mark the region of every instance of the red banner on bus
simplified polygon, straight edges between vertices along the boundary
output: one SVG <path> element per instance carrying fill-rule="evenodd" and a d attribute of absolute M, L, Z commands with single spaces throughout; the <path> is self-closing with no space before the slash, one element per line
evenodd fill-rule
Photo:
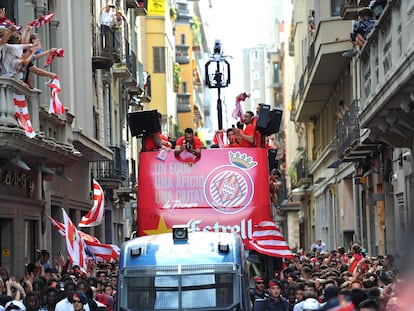
<path fill-rule="evenodd" d="M 203 149 L 200 160 L 193 163 L 181 161 L 175 157 L 174 152 L 170 151 L 161 157 L 158 152 L 141 152 L 139 170 L 138 199 L 138 236 L 147 235 L 171 231 L 172 225 L 186 225 L 194 231 L 236 232 L 240 234 L 244 242 L 252 237 L 253 226 L 261 220 L 271 218 L 269 204 L 268 164 L 266 148 L 232 148 L 216 149 Z"/>

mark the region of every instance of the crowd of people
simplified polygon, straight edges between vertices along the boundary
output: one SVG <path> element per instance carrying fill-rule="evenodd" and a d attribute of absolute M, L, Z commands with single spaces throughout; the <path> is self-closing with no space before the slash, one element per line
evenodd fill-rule
<path fill-rule="evenodd" d="M 78 267 L 73 265 L 60 254 L 51 262 L 50 253 L 46 250 L 38 250 L 38 260 L 34 263 L 27 263 L 24 276 L 20 278 L 12 275 L 6 268 L 0 266 L 0 311 L 3 310 L 58 311 L 77 310 L 94 311 L 111 311 L 114 309 L 116 298 L 118 267 L 117 263 L 98 262 L 95 260 L 90 260 L 88 266 L 88 274 L 82 273 Z"/>
<path fill-rule="evenodd" d="M 373 257 L 366 255 L 359 244 L 353 243 L 347 253 L 344 247 L 340 247 L 336 250 L 329 252 L 325 251 L 325 244 L 320 239 L 312 245 L 312 251 L 298 254 L 291 260 L 286 260 L 286 268 L 275 274 L 275 278 L 267 281 L 259 274 L 253 277 L 254 286 L 249 294 L 253 306 L 258 299 L 264 301 L 265 310 L 301 311 L 320 310 L 324 311 L 331 310 L 345 311 L 358 310 L 364 311 L 395 310 L 412 310 L 414 305 L 414 298 L 412 294 L 414 288 L 413 283 L 408 274 L 404 274 L 399 268 L 395 257 L 391 255 Z"/>

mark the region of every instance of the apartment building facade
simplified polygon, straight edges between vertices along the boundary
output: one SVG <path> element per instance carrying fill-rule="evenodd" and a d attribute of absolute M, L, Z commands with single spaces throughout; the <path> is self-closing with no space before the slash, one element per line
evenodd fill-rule
<path fill-rule="evenodd" d="M 63 58 L 55 59 L 49 69 L 60 76 L 61 91 L 59 97 L 65 108 L 64 114 L 49 114 L 50 90 L 45 83 L 46 78 L 34 76 L 35 88 L 29 90 L 13 79 L 0 77 L 2 126 L 1 163 L 2 184 L 0 193 L 1 243 L 2 252 L 0 265 L 9 269 L 13 275 L 23 275 L 26 261 L 35 262 L 37 255 L 35 249 L 48 249 L 53 257 L 60 251 L 66 253 L 65 241 L 52 226 L 48 216 L 63 222 L 62 207 L 75 224 L 93 207 L 92 180 L 97 180 L 103 188 L 105 196 L 105 221 L 102 225 L 82 230 L 97 237 L 102 243 L 121 244 L 130 233 L 134 225 L 133 210 L 135 195 L 137 156 L 135 150 L 139 148 L 139 142 L 130 136 L 126 116 L 131 109 L 138 109 L 137 99 L 149 101 L 150 90 L 144 74 L 139 52 L 140 46 L 139 20 L 147 13 L 143 1 L 117 1 L 113 3 L 122 14 L 122 22 L 120 27 L 101 32 L 99 16 L 105 1 L 52 1 L 2 1 L 1 6 L 6 8 L 7 17 L 17 24 L 25 25 L 36 18 L 49 13 L 55 14 L 51 21 L 35 30 L 40 36 L 43 49 L 62 47 L 65 52 Z M 33 138 L 28 138 L 14 117 L 13 94 L 23 95 L 26 99 L 31 123 L 36 134 Z M 45 61 L 40 61 L 37 65 L 42 68 Z"/>
<path fill-rule="evenodd" d="M 388 1 L 380 8 L 374 3 L 375 26 L 367 36 L 365 45 L 353 46 L 349 39 L 359 10 L 369 5 L 369 1 L 294 1 L 294 24 L 291 35 L 296 67 L 295 91 L 293 95 L 292 118 L 296 124 L 302 145 L 291 170 L 292 186 L 291 197 L 300 202 L 301 247 L 307 250 L 315 239 L 323 239 L 330 250 L 342 245 L 346 247 L 352 242 L 359 242 L 372 255 L 395 253 L 401 250 L 403 239 L 398 239 L 406 234 L 411 213 L 410 209 L 412 197 L 411 166 L 411 125 L 407 122 L 411 112 L 412 101 L 409 80 L 412 74 L 407 62 L 412 56 L 412 40 L 408 35 L 412 19 L 408 13 L 413 6 L 412 1 Z"/>

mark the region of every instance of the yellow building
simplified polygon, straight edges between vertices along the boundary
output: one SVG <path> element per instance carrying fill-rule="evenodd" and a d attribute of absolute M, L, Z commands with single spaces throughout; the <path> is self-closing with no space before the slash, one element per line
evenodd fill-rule
<path fill-rule="evenodd" d="M 163 116 L 163 123 L 162 128 L 165 134 L 174 136 L 174 125 L 177 124 L 177 111 L 175 97 L 173 90 L 173 68 L 175 61 L 175 41 L 174 37 L 175 17 L 172 13 L 173 9 L 164 1 L 150 0 L 148 3 L 148 13 L 144 24 L 145 30 L 145 34 L 143 44 L 146 55 L 144 55 L 146 70 L 151 77 L 151 87 L 152 91 L 150 103 L 143 108 L 148 109 L 157 109 Z"/>

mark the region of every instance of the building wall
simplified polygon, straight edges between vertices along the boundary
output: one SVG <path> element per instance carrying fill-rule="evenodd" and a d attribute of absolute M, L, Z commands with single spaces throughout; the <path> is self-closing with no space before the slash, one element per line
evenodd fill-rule
<path fill-rule="evenodd" d="M 175 95 L 173 92 L 172 69 L 175 62 L 175 55 L 174 51 L 175 47 L 175 41 L 173 35 L 173 28 L 174 26 L 169 15 L 169 8 L 166 4 L 165 11 L 158 14 L 150 14 L 146 17 L 145 26 L 146 31 L 145 36 L 145 43 L 146 57 L 145 61 L 147 70 L 151 76 L 152 90 L 152 100 L 148 107 L 150 109 L 156 109 L 162 114 L 172 118 L 173 121 L 176 125 L 177 119 L 177 113 Z M 165 73 L 154 73 L 154 64 L 153 47 L 165 47 Z"/>
<path fill-rule="evenodd" d="M 192 34 L 190 26 L 190 21 L 186 22 L 178 23 L 176 25 L 176 44 L 181 46 L 181 36 L 184 35 L 185 37 L 185 44 L 190 46 L 188 50 L 188 55 L 190 62 L 189 64 L 181 64 L 182 70 L 181 75 L 183 83 L 186 83 L 187 88 L 186 93 L 191 94 L 189 100 L 191 111 L 184 113 L 178 113 L 178 124 L 179 128 L 183 129 L 188 128 L 197 128 L 194 117 L 194 95 L 195 97 L 193 82 L 193 73 L 191 60 L 193 59 L 192 42 Z M 178 91 L 179 93 L 184 91 L 181 84 L 181 86 Z"/>

